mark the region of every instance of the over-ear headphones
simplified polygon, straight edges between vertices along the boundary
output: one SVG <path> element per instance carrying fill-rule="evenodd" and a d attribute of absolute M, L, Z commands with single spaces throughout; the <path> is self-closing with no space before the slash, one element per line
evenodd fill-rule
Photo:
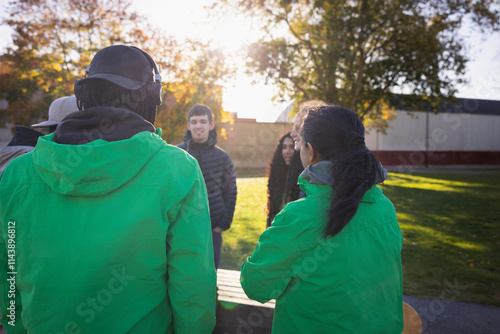
<path fill-rule="evenodd" d="M 136 47 L 132 47 L 140 51 L 148 60 L 153 69 L 154 73 L 155 73 L 154 82 L 147 83 L 147 96 L 150 101 L 156 105 L 161 105 L 163 96 L 162 83 L 162 79 L 157 65 L 155 61 L 151 57 L 151 56 L 142 50 Z"/>
<path fill-rule="evenodd" d="M 161 105 L 163 96 L 162 81 L 161 75 L 159 74 L 159 70 L 157 65 L 153 59 L 145 52 L 137 47 L 131 46 L 133 48 L 141 52 L 141 53 L 148 61 L 152 68 L 154 72 L 154 81 L 145 83 L 146 91 L 146 96 L 148 100 L 155 105 Z M 80 79 L 75 82 L 74 89 L 75 96 L 77 97 L 77 100 L 82 100 L 82 92 L 84 89 L 82 86 L 82 81 L 86 79 Z M 88 75 L 92 64 L 87 66 L 86 70 L 86 74 Z"/>
<path fill-rule="evenodd" d="M 82 106 L 80 101 L 82 100 L 82 88 L 80 81 L 82 79 L 79 79 L 75 81 L 74 88 L 74 94 L 77 100 L 77 105 L 79 110 L 82 110 Z"/>

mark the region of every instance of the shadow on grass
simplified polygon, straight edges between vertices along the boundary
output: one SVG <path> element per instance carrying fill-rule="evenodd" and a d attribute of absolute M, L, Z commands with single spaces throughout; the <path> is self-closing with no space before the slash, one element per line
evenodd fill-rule
<path fill-rule="evenodd" d="M 499 268 L 500 238 L 500 173 L 448 174 L 404 174 L 390 173 L 390 177 L 381 187 L 394 204 L 398 215 L 398 219 L 405 241 L 402 253 L 403 258 L 404 294 L 423 297 L 448 299 L 500 306 L 500 272 Z M 223 234 L 224 240 L 221 263 L 221 268 L 239 270 L 244 260 L 251 254 L 260 235 L 265 228 L 266 178 L 253 178 L 251 179 L 238 179 L 238 193 L 237 208 L 232 227 Z"/>
<path fill-rule="evenodd" d="M 485 304 L 500 305 L 500 276 L 498 265 L 500 226 L 498 217 L 500 216 L 500 176 L 463 174 L 437 175 L 426 174 L 422 175 L 392 174 L 382 187 L 386 195 L 394 204 L 405 241 L 402 254 L 403 259 L 404 293 L 423 297 L 463 300 Z M 458 286 L 453 295 L 448 294 L 450 282 Z"/>
<path fill-rule="evenodd" d="M 257 242 L 250 241 L 245 239 L 238 239 L 235 245 L 231 248 L 227 247 L 222 250 L 224 256 L 221 257 L 221 263 L 219 267 L 232 270 L 240 270 L 242 264 L 248 256 L 250 256 Z"/>

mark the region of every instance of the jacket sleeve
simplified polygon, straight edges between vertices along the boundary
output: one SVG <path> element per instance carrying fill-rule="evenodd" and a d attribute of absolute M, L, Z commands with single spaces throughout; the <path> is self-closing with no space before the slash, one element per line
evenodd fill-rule
<path fill-rule="evenodd" d="M 167 233 L 167 289 L 172 308 L 174 328 L 174 333 L 211 333 L 215 325 L 216 289 L 216 273 L 214 264 L 210 217 L 208 204 L 207 193 L 204 180 L 200 170 L 196 162 L 195 179 L 181 204 L 174 220 L 171 224 Z M 188 179 L 184 182 L 189 184 Z"/>
<path fill-rule="evenodd" d="M 275 216 L 273 225 L 262 233 L 252 255 L 242 264 L 240 281 L 241 285 L 247 296 L 251 299 L 264 303 L 271 299 L 275 299 L 281 296 L 293 278 L 294 265 L 302 253 L 300 238 L 301 232 L 299 229 L 300 224 L 294 224 L 293 219 L 287 217 L 285 209 Z"/>
<path fill-rule="evenodd" d="M 237 196 L 237 191 L 235 170 L 231 158 L 228 156 L 226 156 L 226 160 L 224 164 L 223 177 L 223 183 L 222 194 L 224 205 L 224 215 L 222 220 L 219 226 L 224 230 L 229 229 L 232 222 L 235 209 L 236 202 Z"/>

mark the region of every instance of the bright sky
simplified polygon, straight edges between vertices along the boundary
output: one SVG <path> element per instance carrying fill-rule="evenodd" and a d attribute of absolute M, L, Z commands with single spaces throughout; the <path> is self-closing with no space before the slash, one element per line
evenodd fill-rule
<path fill-rule="evenodd" d="M 221 46 L 231 53 L 237 53 L 245 43 L 256 39 L 258 35 L 256 31 L 252 29 L 250 22 L 243 15 L 228 15 L 223 18 L 217 18 L 209 17 L 208 12 L 205 7 L 213 3 L 213 0 L 195 0 L 185 1 L 165 0 L 161 1 L 155 0 L 133 0 L 138 12 L 149 18 L 151 23 L 161 28 L 167 33 L 175 36 L 180 39 L 188 38 L 204 40 L 212 40 L 215 46 Z M 240 74 L 224 88 L 223 97 L 223 106 L 224 110 L 238 113 L 239 118 L 256 118 L 260 121 L 274 121 L 289 103 L 273 103 L 271 99 L 273 95 L 273 87 L 262 84 L 252 84 L 252 79 L 243 73 L 243 65 Z"/>
<path fill-rule="evenodd" d="M 148 18 L 151 23 L 161 28 L 167 33 L 180 39 L 189 38 L 205 40 L 210 39 L 216 44 L 226 48 L 231 52 L 236 52 L 244 43 L 255 39 L 256 35 L 244 16 L 230 15 L 221 19 L 210 18 L 204 6 L 210 5 L 214 0 L 192 0 L 188 1 L 168 0 L 133 0 L 136 10 Z M 458 97 L 500 100 L 500 33 L 483 36 L 465 27 L 461 32 L 466 38 L 466 43 L 471 45 L 467 53 L 470 60 L 468 66 L 467 77 L 470 81 L 470 85 L 460 87 Z M 252 85 L 250 78 L 240 72 L 234 82 L 225 87 L 223 95 L 223 108 L 228 111 L 237 112 L 239 117 L 256 118 L 260 121 L 274 121 L 288 103 L 275 104 L 271 100 L 273 93 L 273 87 L 262 84 Z M 10 41 L 8 28 L 0 25 L 0 50 Z M 6 4 L 9 0 L 0 0 L 0 7 Z"/>

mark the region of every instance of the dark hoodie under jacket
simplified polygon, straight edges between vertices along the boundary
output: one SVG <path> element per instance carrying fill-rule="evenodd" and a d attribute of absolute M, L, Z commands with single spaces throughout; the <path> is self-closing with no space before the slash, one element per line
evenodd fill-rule
<path fill-rule="evenodd" d="M 197 160 L 201 168 L 206 185 L 208 195 L 212 228 L 219 227 L 223 230 L 228 230 L 232 222 L 236 201 L 237 194 L 235 170 L 230 156 L 223 150 L 216 145 L 217 141 L 217 134 L 215 129 L 210 131 L 208 140 L 203 143 L 197 143 L 192 140 L 190 130 L 186 130 L 184 137 L 184 142 L 177 146 L 185 150 Z"/>
<path fill-rule="evenodd" d="M 145 131 L 155 132 L 155 128 L 152 124 L 136 113 L 132 111 L 124 109 L 104 106 L 100 106 L 74 112 L 66 116 L 58 126 L 55 132 L 55 142 L 60 144 L 79 145 L 88 143 L 98 139 L 102 139 L 110 142 L 128 139 L 140 132 Z"/>

